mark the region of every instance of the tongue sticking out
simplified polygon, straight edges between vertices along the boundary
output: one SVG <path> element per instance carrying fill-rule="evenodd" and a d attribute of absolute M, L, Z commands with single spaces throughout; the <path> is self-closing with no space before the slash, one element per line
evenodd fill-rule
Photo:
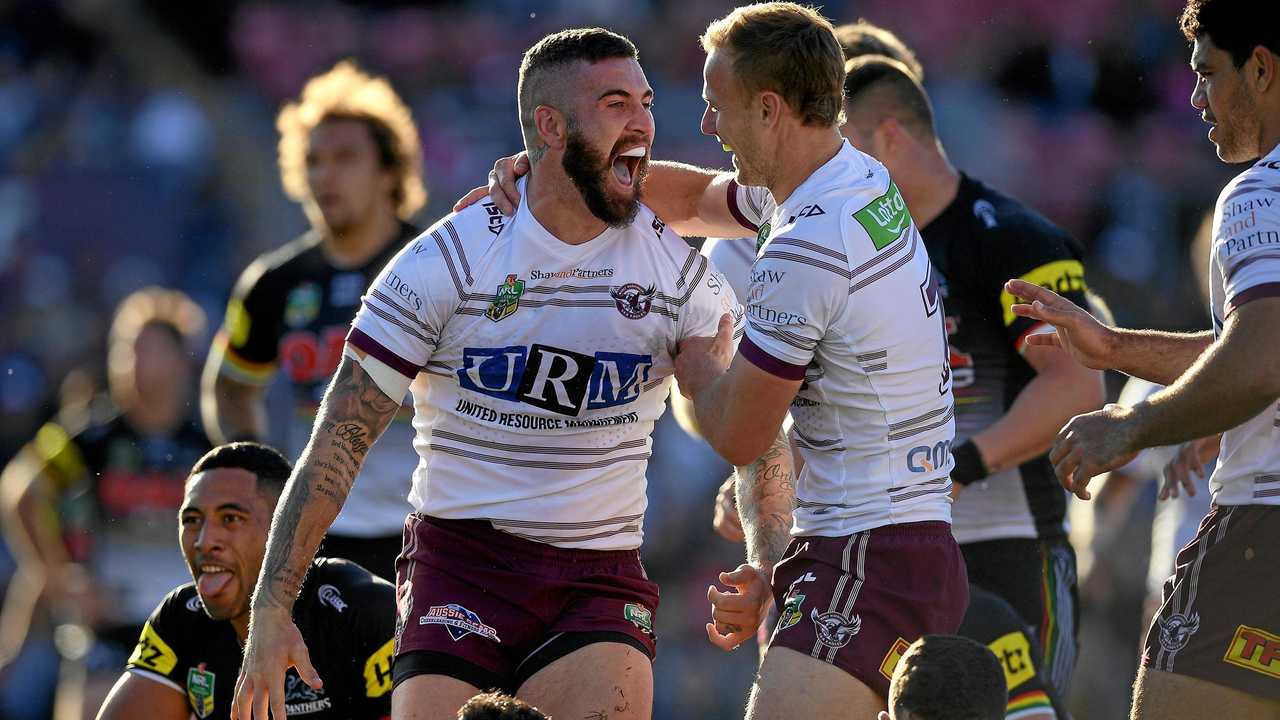
<path fill-rule="evenodd" d="M 205 573 L 201 574 L 197 582 L 197 588 L 200 595 L 211 597 L 216 595 L 222 591 L 232 578 L 232 573 L 228 571 L 223 571 L 212 573 Z"/>

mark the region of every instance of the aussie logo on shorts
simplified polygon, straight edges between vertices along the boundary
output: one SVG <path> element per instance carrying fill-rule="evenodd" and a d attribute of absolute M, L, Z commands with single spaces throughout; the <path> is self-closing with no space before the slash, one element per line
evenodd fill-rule
<path fill-rule="evenodd" d="M 419 617 L 419 625 L 428 625 L 433 624 L 444 625 L 451 637 L 455 642 L 472 633 L 496 642 L 501 642 L 494 628 L 484 623 L 477 614 L 456 603 L 451 603 L 446 605 L 429 607 L 427 613 Z"/>
<path fill-rule="evenodd" d="M 1160 620 L 1160 633 L 1159 638 L 1162 648 L 1169 652 L 1177 652 L 1184 648 L 1189 641 L 1191 635 L 1199 629 L 1200 621 L 1198 613 L 1192 613 L 1189 617 L 1179 613 L 1174 613 L 1169 618 Z"/>
<path fill-rule="evenodd" d="M 810 615 L 817 631 L 817 638 L 820 643 L 832 648 L 841 648 L 847 645 L 860 630 L 861 626 L 861 617 L 855 614 L 850 619 L 837 612 L 827 612 L 820 615 L 814 607 Z"/>

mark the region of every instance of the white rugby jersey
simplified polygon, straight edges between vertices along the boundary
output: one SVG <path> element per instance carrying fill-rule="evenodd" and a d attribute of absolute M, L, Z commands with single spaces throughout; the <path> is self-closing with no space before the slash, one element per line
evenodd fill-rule
<path fill-rule="evenodd" d="M 1211 259 L 1210 301 L 1215 336 L 1221 335 L 1226 320 L 1236 308 L 1258 298 L 1280 296 L 1280 145 L 1272 152 L 1227 184 L 1220 195 L 1215 208 L 1213 252 Z M 1215 505 L 1280 505 L 1280 405 L 1274 404 L 1246 422 L 1224 433 L 1217 467 L 1211 476 L 1210 487 Z"/>
<path fill-rule="evenodd" d="M 883 165 L 845 143 L 837 155 L 804 181 L 781 206 L 775 206 L 766 189 L 729 186 L 730 211 L 746 227 L 756 229 L 763 243 L 752 270 L 746 303 L 747 328 L 738 350 L 752 363 L 780 377 L 805 380 L 789 411 L 794 420 L 793 436 L 806 463 L 798 479 L 794 534 L 840 536 L 884 525 L 929 520 L 950 521 L 950 446 L 954 436 L 954 409 L 941 301 L 924 244 L 895 185 Z"/>
<path fill-rule="evenodd" d="M 723 274 L 739 299 L 746 298 L 751 269 L 756 257 L 756 245 L 754 236 L 741 238 L 707 238 L 701 248 L 701 253 L 709 259 L 714 267 Z"/>
<path fill-rule="evenodd" d="M 347 341 L 409 377 L 421 370 L 431 375 L 424 389 L 414 386 L 416 447 L 420 456 L 409 500 L 420 512 L 440 518 L 490 520 L 496 529 L 539 542 L 584 549 L 631 549 L 641 545 L 651 428 L 665 409 L 678 342 L 687 337 L 713 335 L 725 311 L 742 318 L 735 294 L 720 273 L 644 206 L 628 228 L 610 228 L 587 243 L 569 246 L 548 233 L 523 202 L 513 218 L 506 218 L 488 201 L 446 217 L 405 248 L 371 285 Z"/>

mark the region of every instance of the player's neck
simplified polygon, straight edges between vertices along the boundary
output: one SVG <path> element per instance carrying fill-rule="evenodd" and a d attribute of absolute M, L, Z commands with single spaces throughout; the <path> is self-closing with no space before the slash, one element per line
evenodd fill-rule
<path fill-rule="evenodd" d="M 228 621 L 231 623 L 236 634 L 241 648 L 243 648 L 247 639 L 250 621 L 250 613 L 246 612 L 238 616 L 232 618 Z"/>
<path fill-rule="evenodd" d="M 352 268 L 362 266 L 370 259 L 384 250 L 399 234 L 399 219 L 389 206 L 380 211 L 372 213 L 367 220 L 340 231 L 334 231 L 326 226 L 318 228 L 321 233 L 323 250 L 326 257 L 331 264 L 339 268 Z"/>
<path fill-rule="evenodd" d="M 768 183 L 769 190 L 778 204 L 784 203 L 797 188 L 838 153 L 842 147 L 843 139 L 836 128 L 814 128 L 792 123 L 777 144 L 779 158 L 776 171 Z"/>
<path fill-rule="evenodd" d="M 918 156 L 902 164 L 892 176 L 902 193 L 917 228 L 926 226 L 940 215 L 957 197 L 960 181 L 960 174 L 948 159 L 940 143 L 935 141 L 931 144 L 923 145 L 911 151 Z"/>
<path fill-rule="evenodd" d="M 570 245 L 578 245 L 588 242 L 602 233 L 607 227 L 606 223 L 591 213 L 577 188 L 564 172 L 557 159 L 544 157 L 530 172 L 526 188 L 526 194 L 529 210 L 544 229 L 561 241 Z"/>

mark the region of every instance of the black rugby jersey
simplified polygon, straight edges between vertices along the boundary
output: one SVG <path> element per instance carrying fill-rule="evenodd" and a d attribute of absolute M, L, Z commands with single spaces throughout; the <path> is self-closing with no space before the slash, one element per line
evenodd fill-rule
<path fill-rule="evenodd" d="M 357 565 L 344 560 L 318 558 L 313 562 L 293 610 L 293 618 L 307 646 L 311 662 L 323 681 L 323 688 L 311 689 L 291 667 L 285 676 L 285 701 L 288 717 L 306 720 L 377 719 L 389 717 L 392 684 L 391 667 L 396 608 L 394 587 Z M 170 591 L 148 620 L 127 665 L 127 670 L 164 684 L 184 694 L 196 718 L 228 719 L 242 659 L 242 648 L 231 622 L 208 617 L 192 582 Z"/>
<path fill-rule="evenodd" d="M 1020 355 L 1026 336 L 1041 326 L 1037 321 L 1013 315 L 1010 309 L 1016 300 L 1003 289 L 1007 279 L 1018 278 L 1045 286 L 1080 305 L 1085 305 L 1085 282 L 1081 247 L 1064 231 L 1033 210 L 962 173 L 958 195 L 942 213 L 921 230 L 930 257 L 938 274 L 944 298 L 956 410 L 956 441 L 957 445 L 1002 417 L 1036 372 Z M 973 484 L 959 495 L 952 508 L 954 534 L 960 543 L 1006 538 L 1062 537 L 1067 495 L 1056 480 L 1046 454 Z"/>

